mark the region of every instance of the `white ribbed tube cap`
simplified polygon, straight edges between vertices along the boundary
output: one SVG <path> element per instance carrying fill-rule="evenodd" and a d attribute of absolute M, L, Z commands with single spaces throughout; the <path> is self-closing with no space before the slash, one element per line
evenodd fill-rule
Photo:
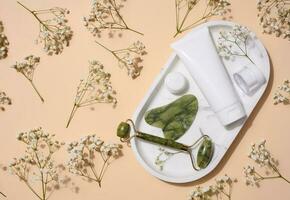
<path fill-rule="evenodd" d="M 235 81 L 240 88 L 245 94 L 250 95 L 251 95 L 257 91 L 266 81 L 266 80 L 262 72 L 255 66 L 250 66 L 252 67 L 245 66 L 243 69 L 233 75 Z"/>
<path fill-rule="evenodd" d="M 238 102 L 234 104 L 228 107 L 227 107 L 220 111 L 216 112 L 217 115 L 221 123 L 225 126 L 230 124 L 246 116 L 245 110 L 240 102 Z"/>

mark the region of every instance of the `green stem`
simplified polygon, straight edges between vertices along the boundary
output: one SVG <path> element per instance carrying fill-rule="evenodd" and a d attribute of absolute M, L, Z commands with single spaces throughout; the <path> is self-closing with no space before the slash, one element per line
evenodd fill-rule
<path fill-rule="evenodd" d="M 182 28 L 187 18 L 187 17 L 189 14 L 191 10 L 192 9 L 187 9 L 187 11 L 179 27 L 179 30 L 182 30 Z"/>
<path fill-rule="evenodd" d="M 43 172 L 41 172 L 41 176 L 42 188 L 42 196 L 43 200 L 46 200 L 46 195 L 45 188 L 44 179 Z"/>
<path fill-rule="evenodd" d="M 5 194 L 0 191 L 0 194 L 5 197 L 7 197 Z"/>
<path fill-rule="evenodd" d="M 210 15 L 205 15 L 207 16 L 204 16 L 199 19 L 193 23 L 189 25 L 182 29 L 180 28 L 181 29 L 177 29 L 177 31 L 175 35 L 173 36 L 175 37 L 179 34 L 183 32 L 188 30 L 202 21 L 210 17 Z"/>
<path fill-rule="evenodd" d="M 130 31 L 134 32 L 143 36 L 144 34 L 136 30 L 132 29 L 128 27 L 126 29 Z"/>
<path fill-rule="evenodd" d="M 101 187 L 101 183 L 100 176 L 99 178 L 93 166 L 90 165 L 90 168 L 93 173 L 93 174 L 95 177 L 96 182 L 98 183 L 99 187 Z"/>
<path fill-rule="evenodd" d="M 34 89 L 43 103 L 44 103 L 44 100 L 40 93 L 33 82 L 34 81 L 30 81 L 31 84 Z"/>
<path fill-rule="evenodd" d="M 66 127 L 67 129 L 70 124 L 73 118 L 75 113 L 76 113 L 78 107 L 77 104 L 74 104 L 73 108 L 72 109 L 67 123 Z"/>
<path fill-rule="evenodd" d="M 126 67 L 127 68 L 128 68 L 127 64 L 119 57 L 116 55 L 116 51 L 113 51 L 108 48 L 100 43 L 96 41 L 95 40 L 96 43 L 111 53 L 118 61 L 123 63 Z"/>
<path fill-rule="evenodd" d="M 101 170 L 100 173 L 100 178 L 99 176 L 100 184 L 103 178 L 105 173 L 106 167 L 108 167 L 108 163 L 109 157 L 105 159 Z"/>
<path fill-rule="evenodd" d="M 178 34 L 182 33 L 178 28 L 177 30 L 173 37 L 175 38 Z"/>
<path fill-rule="evenodd" d="M 275 179 L 279 179 L 280 178 L 289 184 L 290 184 L 290 181 L 283 176 L 279 173 L 278 172 L 278 176 L 269 176 L 265 177 L 260 175 L 257 173 L 255 174 L 258 174 L 260 178 L 259 177 L 260 180 Z"/>
<path fill-rule="evenodd" d="M 44 22 L 43 24 L 43 20 L 42 22 L 41 19 L 37 16 L 36 12 L 31 10 L 20 2 L 18 1 L 16 2 L 32 14 L 39 22 L 41 24 L 48 30 L 51 31 L 47 26 Z"/>
<path fill-rule="evenodd" d="M 231 200 L 231 196 L 232 195 L 228 194 L 222 190 L 217 189 L 219 190 L 217 191 L 219 191 L 223 194 L 230 200 Z"/>
<path fill-rule="evenodd" d="M 190 13 L 191 9 L 187 9 L 187 11 L 184 17 L 183 18 L 182 22 L 181 22 L 180 26 L 177 26 L 176 29 L 177 29 L 175 34 L 174 37 L 175 38 L 178 34 L 182 33 L 182 28 L 189 13 Z"/>
<path fill-rule="evenodd" d="M 40 200 L 45 200 L 43 199 L 42 199 L 30 185 L 26 180 L 25 183 L 28 187 Z"/>
<path fill-rule="evenodd" d="M 247 55 L 245 55 L 248 60 L 253 64 L 256 65 L 252 59 L 246 54 Z"/>
<path fill-rule="evenodd" d="M 290 184 L 290 181 L 283 176 L 282 175 L 279 171 L 277 167 L 273 164 L 270 164 L 270 165 L 274 171 L 278 174 L 278 178 L 280 178 L 284 180 L 285 181 Z"/>
<path fill-rule="evenodd" d="M 114 52 L 102 44 L 97 41 L 95 41 L 96 43 L 108 51 L 112 53 Z"/>
<path fill-rule="evenodd" d="M 117 14 L 119 18 L 120 18 L 123 23 L 125 27 L 125 29 L 126 29 L 141 35 L 145 35 L 144 34 L 140 32 L 130 28 L 128 26 L 123 18 L 116 7 L 116 5 L 115 0 L 109 0 L 110 3 Z"/>
<path fill-rule="evenodd" d="M 289 184 L 290 184 L 290 180 L 286 179 L 284 176 L 280 175 L 281 180 L 282 179 Z"/>

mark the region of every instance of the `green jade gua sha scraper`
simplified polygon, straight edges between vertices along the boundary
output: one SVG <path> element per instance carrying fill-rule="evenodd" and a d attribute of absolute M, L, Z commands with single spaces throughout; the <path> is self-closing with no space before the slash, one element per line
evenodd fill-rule
<path fill-rule="evenodd" d="M 151 125 L 162 129 L 164 136 L 167 139 L 177 140 L 178 139 L 185 134 L 185 132 L 189 129 L 193 122 L 196 116 L 198 109 L 198 100 L 194 95 L 186 94 L 169 104 L 156 108 L 150 110 L 145 113 L 145 121 Z"/>
<path fill-rule="evenodd" d="M 156 144 L 164 146 L 173 149 L 188 153 L 190 157 L 192 165 L 193 168 L 198 171 L 199 170 L 206 168 L 212 159 L 214 151 L 214 145 L 211 139 L 208 135 L 203 135 L 196 141 L 191 145 L 190 146 L 177 142 L 172 139 L 168 139 L 145 133 L 136 130 L 135 126 L 132 120 L 130 119 L 129 119 L 125 122 L 121 122 L 118 127 L 117 132 L 117 136 L 120 137 L 121 142 L 128 142 L 134 137 Z M 196 159 L 195 161 L 195 159 L 192 150 L 197 147 L 199 147 L 197 152 Z M 134 132 L 135 133 L 131 136 L 130 137 L 131 128 L 132 125 Z M 129 123 L 131 123 L 131 126 L 130 125 Z"/>

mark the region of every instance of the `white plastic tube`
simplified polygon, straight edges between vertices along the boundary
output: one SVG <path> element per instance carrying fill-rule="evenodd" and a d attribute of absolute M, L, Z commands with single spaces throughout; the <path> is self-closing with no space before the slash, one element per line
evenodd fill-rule
<path fill-rule="evenodd" d="M 220 121 L 224 125 L 228 125 L 246 116 L 245 111 L 235 90 L 227 72 L 217 52 L 208 28 L 205 27 L 190 33 L 182 39 L 172 44 L 172 48 L 174 49 L 181 60 L 188 69 L 191 75 L 194 79 L 205 97 Z"/>

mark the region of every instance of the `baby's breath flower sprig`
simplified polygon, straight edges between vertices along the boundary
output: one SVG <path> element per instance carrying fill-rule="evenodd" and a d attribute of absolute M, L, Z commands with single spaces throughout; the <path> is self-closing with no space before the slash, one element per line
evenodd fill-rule
<path fill-rule="evenodd" d="M 161 172 L 164 168 L 164 166 L 169 159 L 176 154 L 180 152 L 172 152 L 168 151 L 165 149 L 161 147 L 158 148 L 159 152 L 160 152 L 156 158 L 154 163 L 159 169 Z"/>
<path fill-rule="evenodd" d="M 290 103 L 290 80 L 286 79 L 281 86 L 278 86 L 275 92 L 273 97 L 273 101 L 274 105 L 276 105 L 280 103 L 284 103 L 282 104 L 287 105 Z"/>
<path fill-rule="evenodd" d="M 220 31 L 217 43 L 217 48 L 220 56 L 226 58 L 224 59 L 229 59 L 235 56 L 238 56 L 247 58 L 251 63 L 255 64 L 252 58 L 250 58 L 248 51 L 248 46 L 249 38 L 250 40 L 252 34 L 247 27 L 239 25 L 235 25 L 231 31 Z"/>
<path fill-rule="evenodd" d="M 175 4 L 176 24 L 176 32 L 174 36 L 175 37 L 179 34 L 192 28 L 202 23 L 207 21 L 210 18 L 214 16 L 221 16 L 227 14 L 230 10 L 227 8 L 231 5 L 230 4 L 227 0 L 205 0 L 206 4 L 206 6 L 203 13 L 201 17 L 195 21 L 190 23 L 189 25 L 185 25 L 188 17 L 189 17 L 190 13 L 194 10 L 194 7 L 201 1 L 199 0 L 175 0 Z"/>
<path fill-rule="evenodd" d="M 86 80 L 81 80 L 80 83 L 77 88 L 77 91 L 73 107 L 70 114 L 66 127 L 68 127 L 75 114 L 78 109 L 78 108 L 82 107 L 91 106 L 98 103 L 104 103 L 113 104 L 113 108 L 117 105 L 116 92 L 112 87 L 110 80 L 111 75 L 109 73 L 105 72 L 104 67 L 100 62 L 96 61 L 92 61 L 90 62 L 89 63 L 89 74 Z"/>
<path fill-rule="evenodd" d="M 1 91 L 0 92 L 0 111 L 5 111 L 5 107 L 3 106 L 7 105 L 11 105 L 12 103 L 12 102 L 11 98 L 8 97 L 5 92 Z"/>
<path fill-rule="evenodd" d="M 84 25 L 91 33 L 95 36 L 101 37 L 101 33 L 105 31 L 107 31 L 109 37 L 113 37 L 116 32 L 119 32 L 119 37 L 123 36 L 121 35 L 123 34 L 119 31 L 123 31 L 126 30 L 134 32 L 138 34 L 143 35 L 144 34 L 140 32 L 133 29 L 129 27 L 120 13 L 121 8 L 125 7 L 123 6 L 125 5 L 121 4 L 127 0 L 93 0 L 92 5 L 92 7 L 89 16 L 85 17 L 83 17 Z"/>
<path fill-rule="evenodd" d="M 264 140 L 260 142 L 261 143 L 251 145 L 251 149 L 250 153 L 248 157 L 253 160 L 254 160 L 257 165 L 261 168 L 267 169 L 266 170 L 266 176 L 260 174 L 255 168 L 255 167 L 249 165 L 245 167 L 244 168 L 244 174 L 246 179 L 245 181 L 246 185 L 259 186 L 261 181 L 268 179 L 281 179 L 285 181 L 290 184 L 290 180 L 286 179 L 280 172 L 278 168 L 278 161 L 274 158 L 272 156 L 269 150 L 267 150 L 265 146 L 266 140 Z M 269 175 L 271 173 L 274 175 Z"/>
<path fill-rule="evenodd" d="M 38 43 L 42 43 L 44 51 L 49 55 L 58 54 L 62 53 L 64 46 L 69 46 L 70 41 L 72 38 L 73 33 L 71 29 L 67 24 L 68 20 L 66 18 L 66 14 L 69 14 L 69 11 L 66 9 L 58 7 L 54 7 L 49 9 L 39 10 L 31 10 L 18 1 L 17 3 L 19 4 L 33 15 L 39 23 L 40 31 L 38 38 L 36 41 Z"/>
<path fill-rule="evenodd" d="M 14 161 L 8 166 L 12 174 L 17 176 L 32 192 L 38 199 L 43 200 L 47 200 L 55 190 L 59 189 L 62 181 L 61 177 L 59 175 L 59 171 L 63 169 L 63 165 L 56 165 L 53 159 L 54 154 L 65 144 L 53 139 L 56 136 L 45 132 L 44 132 L 42 128 L 36 128 L 38 129 L 33 129 L 27 132 L 23 132 L 19 133 L 17 139 L 22 142 L 26 145 L 26 149 L 24 155 L 19 158 L 14 158 Z M 36 185 L 39 183 L 41 185 Z"/>
<path fill-rule="evenodd" d="M 0 21 L 0 60 L 6 58 L 8 54 L 8 47 L 9 43 L 7 37 L 4 33 L 4 27 L 2 21 Z"/>
<path fill-rule="evenodd" d="M 258 12 L 258 17 L 260 25 L 264 28 L 264 33 L 269 34 L 273 34 L 277 37 L 281 37 L 289 40 L 290 42 L 290 24 L 289 20 L 290 16 L 290 0 L 258 0 L 257 6 Z"/>
<path fill-rule="evenodd" d="M 206 187 L 198 186 L 196 187 L 190 192 L 188 200 L 209 200 L 215 197 L 218 199 L 223 199 L 223 197 L 225 197 L 230 200 L 232 195 L 233 182 L 234 183 L 238 181 L 235 179 L 230 178 L 228 175 L 224 175 L 223 177 L 216 179 L 214 184 Z"/>
<path fill-rule="evenodd" d="M 127 71 L 128 76 L 129 76 L 133 79 L 137 78 L 140 74 L 142 69 L 144 67 L 139 65 L 143 62 L 142 56 L 146 55 L 147 53 L 145 49 L 145 45 L 141 42 L 139 41 L 135 42 L 130 46 L 127 48 L 115 50 L 112 50 L 106 47 L 100 43 L 96 41 L 95 41 L 97 44 L 101 46 L 109 52 L 117 59 L 119 67 L 121 68 L 125 68 Z"/>
<path fill-rule="evenodd" d="M 68 149 L 70 155 L 70 159 L 68 163 L 68 167 L 70 172 L 84 178 L 89 181 L 94 181 L 98 183 L 99 187 L 101 187 L 102 180 L 107 168 L 112 161 L 112 160 L 116 159 L 120 157 L 122 152 L 121 151 L 122 146 L 118 144 L 106 144 L 105 142 L 95 135 L 89 135 L 82 138 L 78 141 L 70 143 Z M 97 164 L 98 160 L 97 155 L 101 157 L 102 164 Z"/>
<path fill-rule="evenodd" d="M 34 89 L 41 100 L 43 103 L 44 101 L 44 99 L 39 92 L 35 85 L 33 81 L 34 76 L 34 72 L 36 68 L 40 62 L 40 57 L 37 57 L 33 55 L 28 55 L 30 56 L 25 57 L 23 62 L 16 63 L 16 64 L 12 66 L 16 71 L 20 73 L 29 81 L 33 88 Z"/>

